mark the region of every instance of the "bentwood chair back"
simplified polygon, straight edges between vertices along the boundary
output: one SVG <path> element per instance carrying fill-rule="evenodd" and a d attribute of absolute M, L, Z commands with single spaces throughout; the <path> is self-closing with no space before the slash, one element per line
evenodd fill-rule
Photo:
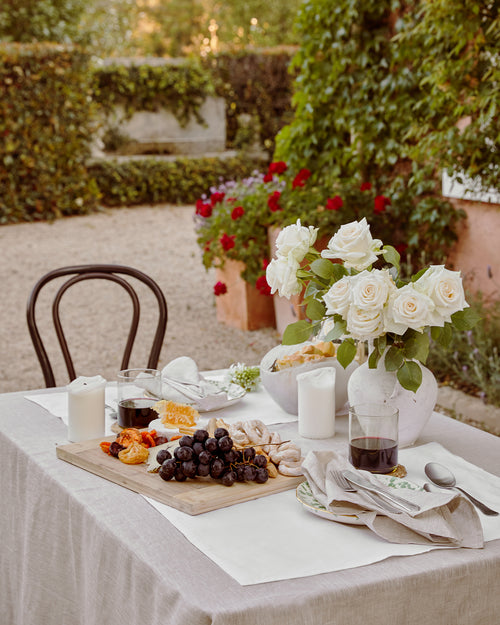
<path fill-rule="evenodd" d="M 59 311 L 61 298 L 70 287 L 81 281 L 95 279 L 111 281 L 121 286 L 130 296 L 133 309 L 131 322 L 121 364 L 121 369 L 128 368 L 130 358 L 140 320 L 140 304 L 138 295 L 136 290 L 129 280 L 132 278 L 141 282 L 153 292 L 158 305 L 158 320 L 148 362 L 148 368 L 156 368 L 166 330 L 167 318 L 167 305 L 164 295 L 157 283 L 150 277 L 137 269 L 122 265 L 93 264 L 63 267 L 49 272 L 40 278 L 34 287 L 29 297 L 27 307 L 27 319 L 30 335 L 39 361 L 41 366 L 47 388 L 56 386 L 53 369 L 39 331 L 35 316 L 35 311 L 38 297 L 43 287 L 53 280 L 65 276 L 71 276 L 59 288 L 56 293 L 52 305 L 52 315 L 54 326 L 70 380 L 71 381 L 77 377 L 68 345 L 62 326 Z"/>

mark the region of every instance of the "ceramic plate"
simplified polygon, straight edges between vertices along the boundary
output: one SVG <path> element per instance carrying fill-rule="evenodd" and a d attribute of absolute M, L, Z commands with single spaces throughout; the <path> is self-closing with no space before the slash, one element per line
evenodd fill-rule
<path fill-rule="evenodd" d="M 189 405 L 196 409 L 201 413 L 216 411 L 230 406 L 238 402 L 246 395 L 246 391 L 242 387 L 237 384 L 224 382 L 225 381 L 208 378 L 203 378 L 208 382 L 215 387 L 226 392 L 214 395 L 208 395 L 211 399 L 210 408 L 203 408 L 198 405 L 196 401 L 185 397 L 182 403 Z"/>
<path fill-rule="evenodd" d="M 304 481 L 296 488 L 296 497 L 306 510 L 322 518 L 332 521 L 340 522 L 345 524 L 358 525 L 364 525 L 357 515 L 351 515 L 339 514 L 331 511 L 324 507 L 314 496 L 308 482 Z M 386 475 L 378 475 L 377 478 L 387 486 L 398 489 L 422 490 L 421 487 L 404 479 Z"/>

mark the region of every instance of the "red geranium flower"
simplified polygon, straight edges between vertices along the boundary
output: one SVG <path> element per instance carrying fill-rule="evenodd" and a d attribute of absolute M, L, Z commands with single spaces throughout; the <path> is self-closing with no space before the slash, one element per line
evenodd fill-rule
<path fill-rule="evenodd" d="M 263 179 L 264 182 L 269 182 L 273 179 L 273 174 L 279 175 L 283 173 L 287 170 L 287 164 L 282 161 L 276 161 L 278 162 L 273 162 L 269 165 L 268 170 Z"/>
<path fill-rule="evenodd" d="M 326 209 L 331 210 L 338 210 L 343 206 L 343 202 L 342 198 L 338 195 L 336 195 L 336 196 L 332 198 L 328 198 L 326 204 Z"/>
<path fill-rule="evenodd" d="M 294 179 L 292 183 L 292 188 L 294 189 L 297 187 L 304 187 L 305 183 L 310 176 L 311 174 L 310 170 L 303 168 L 305 169 L 301 169 Z"/>
<path fill-rule="evenodd" d="M 237 201 L 237 198 L 235 197 L 230 197 L 226 199 L 226 202 L 229 203 L 233 203 Z"/>
<path fill-rule="evenodd" d="M 225 252 L 235 247 L 235 235 L 229 235 L 225 232 L 220 239 L 220 242 Z"/>
<path fill-rule="evenodd" d="M 245 212 L 245 211 L 242 206 L 238 206 L 234 208 L 231 214 L 232 221 L 233 220 L 235 220 L 243 216 Z"/>
<path fill-rule="evenodd" d="M 266 270 L 268 265 L 270 264 L 270 260 L 267 258 L 263 258 L 262 261 L 262 268 L 264 271 Z"/>
<path fill-rule="evenodd" d="M 266 275 L 262 275 L 257 278 L 256 283 L 256 287 L 259 292 L 263 295 L 267 295 L 270 296 L 271 294 L 271 288 L 267 282 Z"/>
<path fill-rule="evenodd" d="M 196 203 L 196 214 L 197 214 L 205 218 L 209 218 L 211 216 L 212 212 L 212 205 L 208 203 L 203 202 L 203 200 L 199 199 L 198 199 Z"/>
<path fill-rule="evenodd" d="M 282 210 L 282 208 L 279 204 L 279 200 L 282 193 L 278 191 L 274 191 L 268 198 L 267 204 L 272 212 L 276 212 L 277 211 Z"/>
<path fill-rule="evenodd" d="M 216 192 L 211 195 L 210 200 L 212 207 L 217 203 L 222 201 L 225 197 L 225 193 L 221 192 Z"/>
<path fill-rule="evenodd" d="M 214 285 L 213 289 L 215 296 L 223 295 L 223 294 L 227 293 L 227 288 L 226 284 L 220 281 L 219 281 Z"/>
<path fill-rule="evenodd" d="M 386 206 L 391 204 L 391 200 L 388 197 L 381 195 L 375 197 L 374 202 L 374 211 L 377 215 L 385 211 Z"/>
<path fill-rule="evenodd" d="M 360 190 L 362 191 L 366 191 L 371 190 L 372 186 L 373 185 L 369 182 L 363 182 L 360 186 Z"/>
<path fill-rule="evenodd" d="M 408 244 L 404 243 L 402 243 L 395 246 L 396 251 L 401 255 L 403 255 L 406 251 L 408 247 Z"/>

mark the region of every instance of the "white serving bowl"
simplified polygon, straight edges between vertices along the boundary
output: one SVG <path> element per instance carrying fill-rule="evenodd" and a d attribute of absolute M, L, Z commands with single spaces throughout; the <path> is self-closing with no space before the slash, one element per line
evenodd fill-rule
<path fill-rule="evenodd" d="M 334 367 L 336 371 L 335 396 L 337 413 L 341 411 L 348 399 L 347 392 L 347 385 L 350 375 L 360 365 L 355 361 L 351 362 L 345 370 L 335 357 L 325 358 L 321 360 L 285 368 L 279 371 L 270 371 L 276 359 L 299 351 L 303 346 L 312 344 L 312 341 L 299 344 L 293 345 L 279 345 L 270 350 L 262 359 L 260 365 L 260 371 L 261 383 L 272 398 L 282 409 L 291 414 L 298 415 L 298 400 L 297 375 L 312 370 L 323 367 Z"/>

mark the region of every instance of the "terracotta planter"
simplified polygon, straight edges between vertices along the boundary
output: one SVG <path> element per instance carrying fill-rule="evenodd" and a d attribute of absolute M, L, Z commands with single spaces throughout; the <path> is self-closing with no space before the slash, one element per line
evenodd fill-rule
<path fill-rule="evenodd" d="M 227 293 L 216 297 L 216 307 L 217 321 L 242 330 L 256 330 L 268 327 L 275 327 L 275 314 L 273 302 L 273 298 L 262 294 L 254 287 L 244 281 L 241 274 L 245 264 L 240 261 L 226 259 L 224 267 L 216 269 L 216 280 L 225 283 L 227 287 Z"/>

